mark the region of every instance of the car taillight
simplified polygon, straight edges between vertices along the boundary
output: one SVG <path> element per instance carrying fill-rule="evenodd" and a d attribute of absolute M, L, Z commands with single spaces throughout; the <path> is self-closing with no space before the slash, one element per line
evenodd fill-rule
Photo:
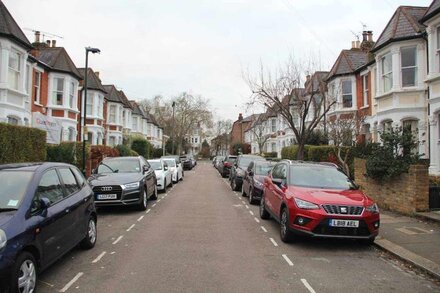
<path fill-rule="evenodd" d="M 230 167 L 233 165 L 231 163 L 227 162 L 225 162 L 224 165 L 226 167 Z"/>

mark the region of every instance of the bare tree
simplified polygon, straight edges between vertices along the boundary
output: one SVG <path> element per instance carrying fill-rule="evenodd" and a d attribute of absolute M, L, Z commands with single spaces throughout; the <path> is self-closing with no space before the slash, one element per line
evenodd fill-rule
<path fill-rule="evenodd" d="M 309 71 L 304 68 L 305 67 L 291 58 L 282 66 L 281 66 L 274 72 L 269 71 L 264 68 L 263 64 L 260 65 L 260 73 L 255 77 L 248 76 L 246 80 L 252 92 L 250 104 L 256 103 L 262 105 L 281 116 L 293 131 L 298 147 L 298 152 L 297 159 L 302 160 L 304 157 L 304 147 L 307 140 L 313 131 L 319 124 L 336 101 L 327 99 L 326 92 L 326 84 L 323 76 L 317 75 L 312 78 L 312 86 L 306 83 L 304 89 L 302 86 Z"/>
<path fill-rule="evenodd" d="M 348 163 L 348 160 L 350 152 L 350 148 L 346 148 L 345 152 L 343 153 L 344 147 L 351 146 L 355 142 L 361 131 L 362 126 L 365 120 L 365 115 L 359 111 L 355 111 L 351 113 L 347 113 L 329 120 L 327 124 L 329 129 L 328 136 L 331 141 L 336 147 L 336 156 L 344 171 L 350 177 L 350 171 Z"/>
<path fill-rule="evenodd" d="M 265 144 L 270 137 L 270 136 L 266 131 L 266 127 L 265 122 L 267 121 L 267 117 L 265 113 L 261 114 L 257 114 L 253 115 L 251 128 L 249 129 L 255 138 L 256 143 L 257 141 L 258 149 L 258 153 L 261 154 L 263 150 Z"/>

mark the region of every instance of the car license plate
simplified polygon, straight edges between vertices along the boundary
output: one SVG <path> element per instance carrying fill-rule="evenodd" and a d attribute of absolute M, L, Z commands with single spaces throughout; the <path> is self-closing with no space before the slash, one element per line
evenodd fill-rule
<path fill-rule="evenodd" d="M 355 220 L 346 220 L 332 219 L 329 221 L 329 225 L 333 227 L 347 227 L 358 228 L 359 226 L 359 221 Z"/>
<path fill-rule="evenodd" d="M 117 199 L 117 194 L 98 194 L 97 197 L 98 200 L 102 200 Z"/>

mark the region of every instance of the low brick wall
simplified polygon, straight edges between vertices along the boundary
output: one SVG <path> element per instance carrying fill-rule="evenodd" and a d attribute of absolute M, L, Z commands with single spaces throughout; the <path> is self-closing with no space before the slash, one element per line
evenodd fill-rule
<path fill-rule="evenodd" d="M 425 211 L 429 210 L 429 178 L 427 165 L 412 165 L 407 173 L 401 174 L 397 179 L 380 182 L 365 176 L 366 172 L 366 160 L 355 158 L 355 181 L 367 195 L 376 201 L 380 208 L 410 215 L 416 212 Z"/>

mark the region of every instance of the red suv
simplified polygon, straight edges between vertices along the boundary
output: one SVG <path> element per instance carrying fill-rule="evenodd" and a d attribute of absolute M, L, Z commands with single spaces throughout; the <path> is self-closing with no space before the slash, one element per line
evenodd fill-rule
<path fill-rule="evenodd" d="M 318 163 L 284 160 L 275 165 L 268 177 L 265 178 L 263 195 L 260 202 L 260 217 L 264 219 L 275 218 L 280 224 L 280 236 L 283 242 L 293 241 L 296 235 L 308 235 L 314 237 L 354 238 L 369 243 L 373 242 L 379 231 L 380 222 L 378 205 L 368 197 L 335 165 L 331 163 Z"/>

